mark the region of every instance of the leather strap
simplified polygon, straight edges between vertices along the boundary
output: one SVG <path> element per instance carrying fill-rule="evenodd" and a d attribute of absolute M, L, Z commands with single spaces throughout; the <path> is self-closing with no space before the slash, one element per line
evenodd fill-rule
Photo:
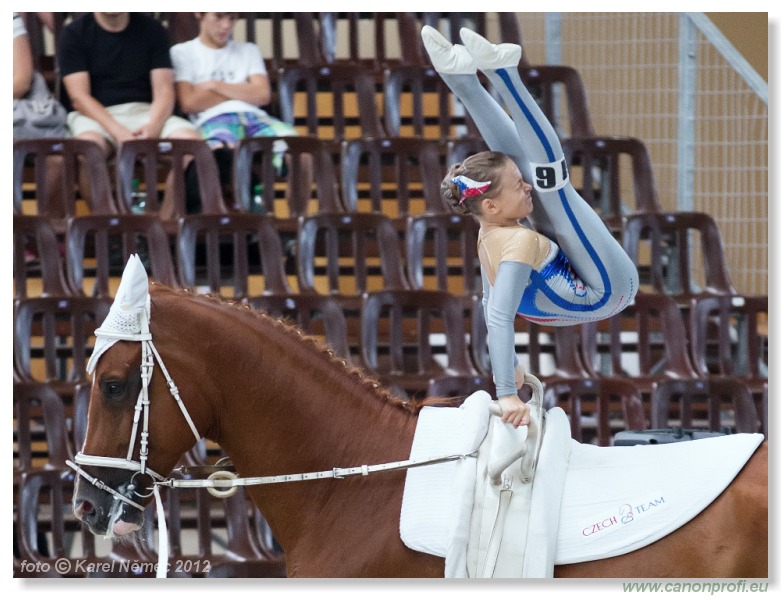
<path fill-rule="evenodd" d="M 154 484 L 174 488 L 230 488 L 239 486 L 260 485 L 326 479 L 341 479 L 357 475 L 366 476 L 370 473 L 405 469 L 448 462 L 476 456 L 477 450 L 470 453 L 441 456 L 422 460 L 408 460 L 372 465 L 364 465 L 348 468 L 334 468 L 330 470 L 286 475 L 224 479 L 201 479 L 197 480 L 179 479 L 167 479 Z"/>

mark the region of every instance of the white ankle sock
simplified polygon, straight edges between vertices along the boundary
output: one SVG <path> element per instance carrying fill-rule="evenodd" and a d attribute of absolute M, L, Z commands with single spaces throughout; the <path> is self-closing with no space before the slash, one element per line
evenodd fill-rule
<path fill-rule="evenodd" d="M 423 42 L 433 66 L 439 73 L 458 74 L 472 74 L 476 73 L 477 68 L 471 55 L 464 46 L 454 45 L 445 38 L 434 28 L 427 25 L 422 28 L 421 34 Z"/>
<path fill-rule="evenodd" d="M 522 53 L 522 49 L 519 45 L 507 43 L 499 44 L 493 44 L 478 34 L 466 28 L 461 28 L 460 33 L 461 37 L 467 49 L 472 56 L 477 67 L 482 70 L 490 69 L 509 68 L 517 68 L 521 58 Z"/>

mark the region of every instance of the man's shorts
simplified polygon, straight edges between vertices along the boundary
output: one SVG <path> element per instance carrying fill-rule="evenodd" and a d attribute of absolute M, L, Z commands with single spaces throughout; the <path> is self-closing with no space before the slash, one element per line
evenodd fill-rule
<path fill-rule="evenodd" d="M 293 136 L 298 135 L 294 127 L 287 123 L 269 116 L 248 112 L 242 113 L 226 113 L 212 117 L 199 126 L 199 130 L 203 139 L 213 148 L 224 146 L 236 146 L 241 139 L 256 137 Z"/>
<path fill-rule="evenodd" d="M 133 131 L 145 125 L 149 121 L 150 103 L 132 102 L 106 107 L 111 116 L 124 126 Z M 116 143 L 112 136 L 96 121 L 76 111 L 68 113 L 67 122 L 74 137 L 87 132 L 98 132 L 116 147 Z M 195 127 L 187 120 L 177 116 L 171 116 L 166 121 L 159 137 L 164 138 L 170 137 L 172 133 L 178 130 L 185 129 L 196 131 Z"/>

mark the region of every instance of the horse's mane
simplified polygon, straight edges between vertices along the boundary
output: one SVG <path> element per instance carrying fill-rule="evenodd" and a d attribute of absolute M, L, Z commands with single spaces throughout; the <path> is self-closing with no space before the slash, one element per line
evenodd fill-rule
<path fill-rule="evenodd" d="M 161 284 L 153 283 L 153 289 L 157 292 L 168 293 L 189 300 L 212 306 L 229 312 L 237 317 L 252 323 L 269 325 L 294 341 L 308 347 L 332 368 L 340 370 L 348 378 L 359 385 L 370 395 L 385 403 L 399 408 L 412 414 L 417 414 L 422 407 L 437 404 L 452 404 L 447 398 L 430 398 L 420 401 L 416 401 L 400 398 L 361 368 L 352 366 L 344 359 L 336 354 L 329 346 L 318 338 L 301 330 L 294 321 L 286 317 L 273 315 L 264 310 L 254 308 L 248 304 L 210 294 L 200 294 L 188 289 L 173 289 Z"/>

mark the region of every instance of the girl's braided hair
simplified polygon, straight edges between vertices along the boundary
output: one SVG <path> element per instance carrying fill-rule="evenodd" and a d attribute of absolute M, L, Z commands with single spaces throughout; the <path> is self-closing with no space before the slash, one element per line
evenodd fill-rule
<path fill-rule="evenodd" d="M 499 176 L 502 169 L 510 159 L 507 155 L 501 152 L 485 151 L 468 157 L 463 162 L 452 165 L 439 187 L 443 198 L 453 211 L 462 214 L 478 215 L 482 214 L 480 206 L 482 199 L 496 196 L 499 192 L 500 185 Z"/>

